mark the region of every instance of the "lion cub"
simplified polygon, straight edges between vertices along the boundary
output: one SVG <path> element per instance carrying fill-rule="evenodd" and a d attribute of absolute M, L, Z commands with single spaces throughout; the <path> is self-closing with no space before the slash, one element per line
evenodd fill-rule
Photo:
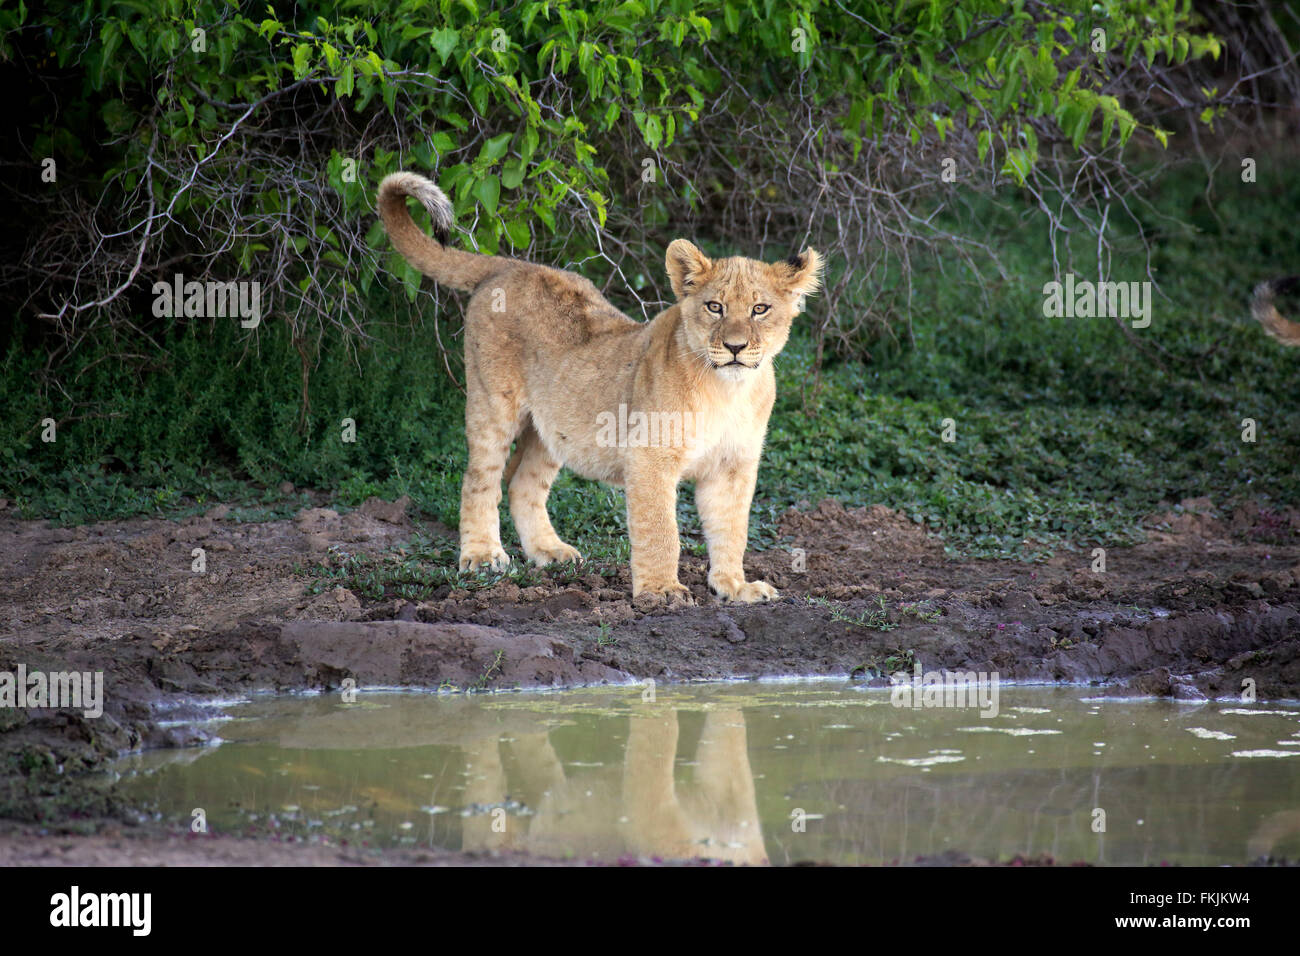
<path fill-rule="evenodd" d="M 611 305 L 588 279 L 569 272 L 512 259 L 465 252 L 446 246 L 453 213 L 446 195 L 427 178 L 403 171 L 384 178 L 377 201 L 390 241 L 411 265 L 441 284 L 472 292 L 465 314 L 466 422 L 469 460 L 462 487 L 459 567 L 503 569 L 510 561 L 500 542 L 498 507 L 503 473 L 508 486 L 510 509 L 526 556 L 539 565 L 582 558 L 577 550 L 558 539 L 545 508 L 549 490 L 560 468 L 626 488 L 633 596 L 653 603 L 691 601 L 688 589 L 678 581 L 680 546 L 676 521 L 676 487 L 686 478 L 696 482 L 696 503 L 708 544 L 710 590 L 726 599 L 744 603 L 774 600 L 778 592 L 764 581 L 745 581 L 743 566 L 750 507 L 775 388 L 772 360 L 782 350 L 803 298 L 818 289 L 822 259 L 813 248 L 774 265 L 742 257 L 711 260 L 690 242 L 677 238 L 667 248 L 666 268 L 677 303 L 646 323 L 634 322 Z M 416 227 L 404 203 L 408 196 L 430 211 L 438 242 Z"/>

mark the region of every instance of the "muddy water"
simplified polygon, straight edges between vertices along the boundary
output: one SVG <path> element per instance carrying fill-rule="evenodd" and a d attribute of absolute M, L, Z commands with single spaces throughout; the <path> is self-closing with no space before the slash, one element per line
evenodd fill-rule
<path fill-rule="evenodd" d="M 236 717 L 217 726 L 224 743 L 199 750 L 160 752 L 125 758 L 115 766 L 124 795 L 167 819 L 188 823 L 200 807 L 211 830 L 302 835 L 355 845 L 423 845 L 471 851 L 514 849 L 547 856 L 612 861 L 625 857 L 708 858 L 745 862 L 887 863 L 956 852 L 986 859 L 1049 854 L 1059 862 L 1144 865 L 1245 863 L 1262 855 L 1300 857 L 1300 709 L 1292 706 L 1100 699 L 1088 688 L 1003 687 L 996 717 L 974 709 L 893 707 L 889 691 L 830 682 L 659 687 L 651 703 L 635 688 L 475 696 L 364 692 L 350 705 L 338 697 L 259 698 L 227 711 Z"/>

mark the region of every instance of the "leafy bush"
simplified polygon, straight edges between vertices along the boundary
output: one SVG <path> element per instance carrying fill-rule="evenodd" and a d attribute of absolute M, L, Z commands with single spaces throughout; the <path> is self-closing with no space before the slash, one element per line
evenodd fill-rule
<path fill-rule="evenodd" d="M 306 382 L 326 326 L 363 336 L 374 318 L 364 294 L 391 269 L 416 298 L 420 277 L 385 246 L 370 207 L 379 178 L 401 166 L 436 171 L 473 246 L 579 265 L 645 313 L 666 295 L 659 264 L 666 241 L 680 231 L 740 246 L 786 247 L 813 238 L 841 263 L 817 332 L 852 339 L 860 323 L 835 309 L 846 291 L 863 287 L 878 255 L 911 257 L 910 243 L 955 238 L 959 255 L 981 244 L 932 228 L 934 209 L 1005 180 L 1040 193 L 1052 183 L 1071 185 L 1069 208 L 1091 231 L 1102 229 L 1090 183 L 1122 196 L 1133 184 L 1119 150 L 1139 128 L 1164 142 L 1147 100 L 1151 74 L 1172 82 L 1185 62 L 1221 52 L 1180 0 L 907 2 L 818 0 L 531 0 L 496 9 L 474 0 L 348 0 L 317 6 L 172 0 L 156 3 L 55 1 L 0 9 L 0 52 L 37 134 L 20 139 L 39 224 L 5 276 L 12 306 L 45 313 L 64 351 L 110 340 L 125 360 L 139 361 L 141 334 L 157 330 L 149 291 L 154 281 L 249 278 L 262 282 L 267 320 L 287 324 Z M 55 161 L 56 182 L 37 181 L 47 158 Z M 11 216 L 32 222 L 30 205 Z"/>

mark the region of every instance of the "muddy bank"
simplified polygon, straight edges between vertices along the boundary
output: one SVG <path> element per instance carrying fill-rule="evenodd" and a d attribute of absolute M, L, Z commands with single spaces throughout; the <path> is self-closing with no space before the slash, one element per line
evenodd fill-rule
<path fill-rule="evenodd" d="M 625 858 L 614 863 L 576 859 L 551 859 L 515 852 L 470 853 L 437 849 L 373 848 L 316 843 L 258 841 L 225 836 L 197 836 L 180 832 L 169 835 L 109 833 L 93 836 L 33 839 L 29 836 L 0 835 L 0 866 L 503 866 L 585 867 L 590 866 L 720 866 L 708 860 L 669 861 L 658 858 Z M 945 854 L 892 861 L 894 866 L 987 866 L 1016 867 L 1093 866 L 1085 861 L 1058 860 L 1049 855 L 1016 856 L 1003 860 L 988 860 L 953 850 Z M 1286 865 L 1286 861 L 1264 860 L 1254 865 Z M 811 860 L 796 862 L 794 866 L 822 864 Z"/>
<path fill-rule="evenodd" d="M 86 836 L 35 836 L 31 834 L 0 834 L 0 866 L 429 866 L 520 865 L 562 866 L 587 865 L 580 861 L 558 861 L 508 853 L 477 854 L 435 849 L 372 849 L 362 846 L 325 845 L 318 843 L 242 839 L 238 837 L 173 833 L 122 832 L 110 825 L 109 832 Z"/>
<path fill-rule="evenodd" d="M 62 530 L 0 517 L 0 670 L 104 671 L 104 715 L 93 719 L 72 710 L 0 708 L 0 829 L 91 832 L 135 818 L 110 792 L 81 785 L 78 774 L 125 750 L 201 744 L 205 731 L 187 724 L 224 700 L 258 690 L 333 690 L 348 686 L 416 686 L 466 692 L 615 682 L 828 675 L 882 682 L 886 673 L 914 668 L 994 671 L 1007 680 L 1105 682 L 1113 692 L 1192 699 L 1238 695 L 1249 686 L 1261 700 L 1300 697 L 1300 516 L 1248 507 L 1220 514 L 1209 501 L 1192 501 L 1151 519 L 1147 544 L 1107 550 L 1103 572 L 1091 551 L 1062 552 L 1041 563 L 951 560 L 936 537 L 884 507 L 845 509 L 833 502 L 784 516 L 782 548 L 751 554 L 746 570 L 782 589 L 779 603 L 749 607 L 724 606 L 708 595 L 703 558 L 684 557 L 681 576 L 698 603 L 680 611 L 647 611 L 632 603 L 626 566 L 544 569 L 528 587 L 508 581 L 474 591 L 443 586 L 416 601 L 389 594 L 371 601 L 341 586 L 313 594 L 310 588 L 354 553 L 400 562 L 413 533 L 451 538 L 447 529 L 413 524 L 404 503 L 372 501 L 348 514 L 307 507 L 292 520 L 248 524 L 222 506 L 182 522 L 139 520 Z M 207 570 L 193 571 L 193 549 L 203 548 Z"/>

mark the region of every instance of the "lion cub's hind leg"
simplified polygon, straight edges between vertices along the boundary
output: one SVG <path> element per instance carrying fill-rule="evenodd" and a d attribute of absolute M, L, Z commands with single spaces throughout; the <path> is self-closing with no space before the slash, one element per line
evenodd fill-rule
<path fill-rule="evenodd" d="M 530 421 L 520 434 L 516 449 L 508 464 L 505 477 L 508 485 L 510 509 L 525 555 L 539 567 L 554 562 L 580 561 L 582 556 L 577 550 L 560 539 L 553 528 L 546 507 L 549 492 L 561 465 L 548 450 Z"/>
<path fill-rule="evenodd" d="M 488 393 L 481 384 L 476 384 L 473 375 L 467 375 L 466 432 L 469 458 L 462 485 L 459 568 L 463 571 L 484 568 L 503 571 L 511 561 L 501 545 L 499 519 L 502 475 L 518 426 L 519 405 L 517 401 Z"/>

